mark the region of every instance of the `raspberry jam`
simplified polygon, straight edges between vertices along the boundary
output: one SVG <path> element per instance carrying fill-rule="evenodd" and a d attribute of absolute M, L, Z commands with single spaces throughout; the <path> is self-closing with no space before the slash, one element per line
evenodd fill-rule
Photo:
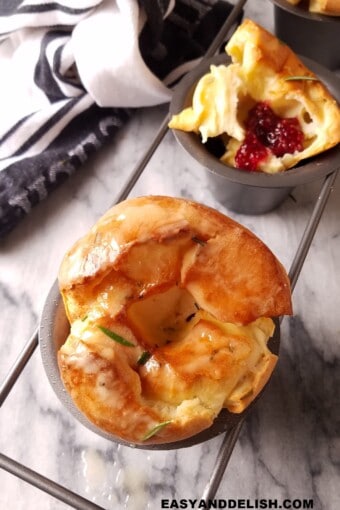
<path fill-rule="evenodd" d="M 266 159 L 271 151 L 275 156 L 280 157 L 287 153 L 292 153 L 303 150 L 303 142 L 304 136 L 297 118 L 282 118 L 275 114 L 267 102 L 259 102 L 249 111 L 246 123 L 246 136 L 244 141 L 236 153 L 235 159 L 236 167 L 242 169 L 252 171 L 256 171 L 260 163 Z"/>
<path fill-rule="evenodd" d="M 246 170 L 253 171 L 257 169 L 260 162 L 266 159 L 269 153 L 269 151 L 256 135 L 256 134 L 249 130 L 243 143 L 238 150 L 236 155 L 235 160 L 237 167 Z"/>

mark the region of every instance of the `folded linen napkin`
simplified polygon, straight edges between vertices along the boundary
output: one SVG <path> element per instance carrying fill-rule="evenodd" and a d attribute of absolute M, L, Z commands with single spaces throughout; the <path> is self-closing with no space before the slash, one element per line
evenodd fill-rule
<path fill-rule="evenodd" d="M 56 3 L 46 0 L 12 0 L 0 2 L 0 238 L 9 233 L 30 210 L 86 161 L 90 154 L 100 148 L 126 121 L 134 108 L 155 105 L 170 101 L 171 90 L 165 83 L 176 67 L 202 56 L 206 49 L 231 10 L 232 5 L 221 0 L 65 0 Z"/>

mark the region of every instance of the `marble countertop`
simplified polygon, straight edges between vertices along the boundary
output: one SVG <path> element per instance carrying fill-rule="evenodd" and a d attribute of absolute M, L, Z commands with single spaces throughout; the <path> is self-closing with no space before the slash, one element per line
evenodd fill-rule
<path fill-rule="evenodd" d="M 339 286 L 340 264 L 340 186 L 337 182 L 330 197 L 294 292 L 294 316 L 282 322 L 280 360 L 269 386 L 245 422 L 216 496 L 220 500 L 245 500 L 245 505 L 234 508 L 260 508 L 260 500 L 278 505 L 289 499 L 292 508 L 303 508 L 303 500 L 313 500 L 313 509 L 332 510 L 340 509 L 340 397 L 340 299 Z M 1 452 L 107 509 L 152 510 L 161 508 L 161 500 L 201 499 L 222 441 L 220 437 L 184 450 L 160 451 L 144 451 L 116 445 L 96 435 L 79 424 L 62 406 L 49 384 L 37 349 L 2 407 L 0 441 Z M 37 325 L 47 292 L 54 281 L 63 253 L 79 237 L 115 202 L 120 190 L 153 137 L 167 110 L 166 105 L 138 111 L 110 145 L 103 149 L 26 218 L 2 244 L 0 252 L 0 300 L 1 304 L 0 381 L 4 378 Z M 233 213 L 217 202 L 200 168 L 177 144 L 171 132 L 165 138 L 130 195 L 161 194 L 187 197 L 217 208 L 244 224 L 264 240 L 288 270 L 290 266 L 322 183 L 318 182 L 299 188 L 276 210 L 263 216 L 247 216 Z M 0 508 L 11 510 L 59 510 L 67 508 L 65 504 L 2 470 L 0 476 Z M 248 0 L 245 14 L 273 31 L 272 4 L 263 0 Z"/>

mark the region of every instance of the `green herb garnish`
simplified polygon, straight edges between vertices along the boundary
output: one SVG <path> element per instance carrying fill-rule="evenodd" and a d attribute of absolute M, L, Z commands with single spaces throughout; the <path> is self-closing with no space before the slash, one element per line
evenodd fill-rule
<path fill-rule="evenodd" d="M 81 320 L 82 322 L 86 321 L 86 320 L 88 317 L 88 315 L 85 315 Z"/>
<path fill-rule="evenodd" d="M 297 81 L 301 80 L 312 81 L 319 81 L 318 78 L 310 76 L 290 76 L 286 78 L 285 77 L 285 81 Z"/>
<path fill-rule="evenodd" d="M 136 345 L 130 342 L 114 332 L 107 328 L 103 326 L 98 326 L 99 329 L 106 335 L 111 339 L 125 346 L 132 347 L 136 347 Z"/>
<path fill-rule="evenodd" d="M 143 436 L 142 441 L 145 441 L 149 439 L 155 435 L 162 429 L 166 426 L 171 423 L 171 420 L 169 420 L 161 423 L 160 423 L 154 427 L 148 432 Z"/>
<path fill-rule="evenodd" d="M 186 317 L 185 321 L 188 322 L 189 322 L 195 317 L 196 313 L 197 312 L 195 312 L 191 314 Z"/>
<path fill-rule="evenodd" d="M 196 236 L 194 236 L 190 239 L 193 239 L 191 240 L 201 245 L 202 246 L 204 246 L 206 243 L 207 242 L 201 239 Z"/>
<path fill-rule="evenodd" d="M 142 365 L 144 365 L 150 358 L 152 354 L 150 352 L 146 351 L 142 352 L 142 353 L 137 361 L 137 364 Z"/>

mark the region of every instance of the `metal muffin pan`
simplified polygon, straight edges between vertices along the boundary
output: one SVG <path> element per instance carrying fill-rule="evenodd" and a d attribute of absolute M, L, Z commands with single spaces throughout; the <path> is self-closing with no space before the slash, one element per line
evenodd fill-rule
<path fill-rule="evenodd" d="M 316 13 L 309 12 L 308 7 L 308 2 L 294 6 L 285 0 L 270 0 L 274 5 L 274 14 L 275 32 L 278 38 L 285 42 L 296 52 L 310 58 L 328 68 L 334 70 L 340 68 L 340 17 L 324 15 Z"/>
<path fill-rule="evenodd" d="M 261 214 L 266 213 L 278 207 L 296 186 L 323 178 L 340 166 L 340 145 L 302 162 L 294 168 L 275 174 L 268 174 L 260 172 L 249 172 L 225 165 L 218 158 L 208 151 L 206 145 L 201 142 L 200 138 L 197 134 L 174 129 L 173 131 L 180 145 L 197 161 L 203 166 L 202 177 L 204 173 L 217 199 L 230 210 L 244 214 Z M 170 106 L 170 115 L 177 114 L 186 107 L 191 105 L 193 92 L 198 80 L 209 71 L 211 65 L 230 64 L 230 58 L 224 54 L 206 60 L 185 76 L 175 90 Z M 327 87 L 333 96 L 340 102 L 340 80 L 330 70 L 307 58 L 301 57 L 306 66 L 312 70 Z"/>

